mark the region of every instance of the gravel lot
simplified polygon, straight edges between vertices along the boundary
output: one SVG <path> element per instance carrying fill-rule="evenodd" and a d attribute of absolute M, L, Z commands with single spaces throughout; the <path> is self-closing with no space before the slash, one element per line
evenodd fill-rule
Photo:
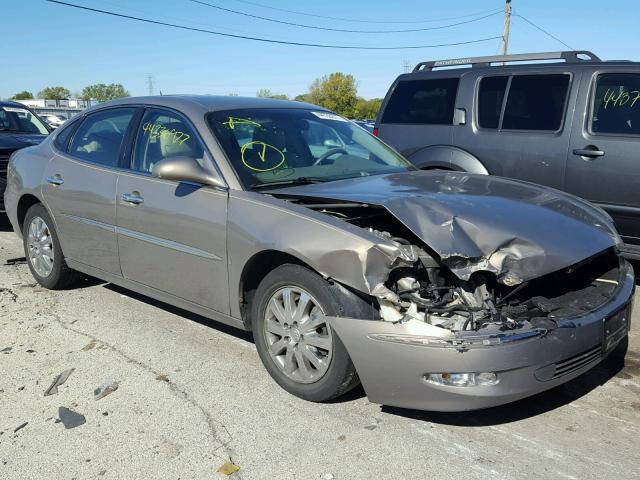
<path fill-rule="evenodd" d="M 438 414 L 389 408 L 369 403 L 361 388 L 335 403 L 318 405 L 299 400 L 280 389 L 264 371 L 248 334 L 90 278 L 78 288 L 54 293 L 37 286 L 24 263 L 10 261 L 23 256 L 22 245 L 3 218 L 0 222 L 0 479 L 205 479 L 226 478 L 216 470 L 230 460 L 241 469 L 228 478 L 243 479 L 374 479 L 417 478 L 477 479 L 538 478 L 571 479 L 640 478 L 640 307 L 634 313 L 629 348 L 624 365 L 618 352 L 596 368 L 571 383 L 532 398 L 498 408 L 463 414 Z M 59 406 L 83 415 L 87 422 L 69 430 L 59 420 Z M 43 395 L 59 373 L 75 368 L 56 395 Z M 94 400 L 94 389 L 108 381 L 118 382 L 119 389 L 99 400 Z"/>

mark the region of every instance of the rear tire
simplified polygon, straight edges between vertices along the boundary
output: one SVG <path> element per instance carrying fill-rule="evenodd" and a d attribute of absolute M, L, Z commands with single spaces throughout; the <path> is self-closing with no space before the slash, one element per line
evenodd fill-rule
<path fill-rule="evenodd" d="M 60 245 L 57 233 L 52 219 L 42 204 L 34 204 L 27 212 L 23 224 L 23 244 L 28 266 L 33 276 L 39 284 L 48 289 L 56 290 L 68 287 L 79 280 L 81 275 L 77 272 L 69 268 L 65 261 Z"/>
<path fill-rule="evenodd" d="M 375 312 L 372 305 L 338 284 L 328 282 L 319 275 L 300 265 L 287 264 L 278 267 L 266 275 L 258 287 L 252 301 L 251 312 L 252 329 L 257 350 L 265 367 L 274 380 L 289 393 L 310 401 L 323 402 L 340 396 L 359 384 L 357 373 L 346 349 L 337 335 L 322 319 L 324 315 L 363 318 L 373 318 Z M 287 310 L 287 300 L 292 307 Z"/>

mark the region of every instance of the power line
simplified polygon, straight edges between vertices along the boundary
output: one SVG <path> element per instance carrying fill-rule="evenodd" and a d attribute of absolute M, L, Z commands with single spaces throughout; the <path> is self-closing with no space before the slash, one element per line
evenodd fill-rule
<path fill-rule="evenodd" d="M 552 34 L 541 27 L 537 25 L 523 16 L 518 14 L 513 14 L 513 16 L 523 19 L 524 21 L 528 23 L 535 28 L 557 41 L 571 50 L 575 50 L 575 49 L 557 37 Z"/>
<path fill-rule="evenodd" d="M 388 20 L 382 21 L 357 19 L 322 15 L 275 7 L 247 0 L 236 0 L 238 2 L 251 5 L 282 12 L 311 17 L 349 22 L 379 24 L 410 24 L 427 23 L 454 20 L 482 15 L 491 12 L 496 10 L 491 10 L 453 17 L 435 19 L 431 19 L 407 21 L 394 21 Z"/>
<path fill-rule="evenodd" d="M 324 27 L 310 25 L 280 20 L 231 9 L 199 0 L 189 0 L 187 1 L 222 11 L 270 22 L 299 27 L 319 30 L 340 32 L 353 33 L 373 34 L 402 33 L 415 32 L 444 29 L 479 21 L 495 15 L 503 10 L 496 10 L 491 13 L 475 18 L 451 24 L 432 27 L 416 28 L 412 29 L 390 30 L 359 30 Z"/>
<path fill-rule="evenodd" d="M 84 10 L 122 18 L 180 29 L 221 36 L 276 44 L 324 48 L 362 50 L 390 50 L 413 49 L 420 49 L 464 45 L 494 40 L 501 37 L 496 36 L 466 41 L 442 44 L 424 45 L 396 46 L 366 46 L 346 45 L 322 44 L 295 42 L 232 34 L 175 24 L 139 17 L 132 16 L 70 3 L 58 0 L 46 0 L 48 2 Z"/>

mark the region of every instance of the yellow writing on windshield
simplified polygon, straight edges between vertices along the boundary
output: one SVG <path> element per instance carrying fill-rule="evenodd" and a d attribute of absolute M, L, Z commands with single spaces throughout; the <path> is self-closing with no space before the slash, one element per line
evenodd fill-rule
<path fill-rule="evenodd" d="M 234 117 L 228 117 L 228 120 L 222 124 L 225 125 L 229 127 L 230 129 L 234 129 L 236 124 L 241 125 L 251 125 L 257 127 L 261 127 L 261 124 L 257 122 L 247 119 L 240 118 Z"/>
<path fill-rule="evenodd" d="M 241 150 L 241 159 L 244 165 L 251 170 L 258 172 L 265 172 L 274 170 L 282 166 L 285 161 L 285 154 L 281 150 L 274 146 L 260 141 L 251 141 L 242 145 Z M 257 160 L 251 158 L 246 152 L 256 152 Z M 269 155 L 270 152 L 275 152 L 275 155 Z M 256 163 L 258 159 L 261 163 Z"/>
<path fill-rule="evenodd" d="M 634 107 L 636 103 L 640 98 L 640 90 L 627 91 L 629 90 L 621 90 L 616 94 L 615 90 L 607 89 L 603 98 L 604 106 L 606 110 L 609 106 L 616 107 L 622 107 L 628 104 L 629 107 Z"/>
<path fill-rule="evenodd" d="M 174 143 L 179 144 L 184 144 L 190 137 L 190 135 L 175 129 L 167 129 L 164 125 L 160 124 L 155 124 L 150 122 L 146 122 L 142 128 L 144 132 L 154 139 L 162 135 L 169 139 Z"/>

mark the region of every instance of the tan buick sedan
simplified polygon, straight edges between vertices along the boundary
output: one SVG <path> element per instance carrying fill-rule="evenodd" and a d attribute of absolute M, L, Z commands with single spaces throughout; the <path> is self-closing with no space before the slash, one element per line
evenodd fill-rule
<path fill-rule="evenodd" d="M 371 401 L 395 406 L 444 411 L 475 409 L 510 402 L 565 383 L 596 365 L 627 336 L 634 283 L 632 268 L 619 254 L 620 239 L 608 214 L 584 201 L 555 190 L 507 179 L 449 171 L 418 171 L 399 154 L 355 124 L 325 109 L 304 103 L 252 98 L 197 96 L 166 96 L 122 99 L 92 108 L 65 124 L 41 144 L 12 154 L 4 203 L 15 231 L 22 237 L 30 270 L 39 284 L 52 289 L 71 287 L 81 274 L 91 275 L 230 325 L 253 331 L 256 347 L 268 372 L 286 391 L 314 402 L 335 398 L 361 382 Z"/>

